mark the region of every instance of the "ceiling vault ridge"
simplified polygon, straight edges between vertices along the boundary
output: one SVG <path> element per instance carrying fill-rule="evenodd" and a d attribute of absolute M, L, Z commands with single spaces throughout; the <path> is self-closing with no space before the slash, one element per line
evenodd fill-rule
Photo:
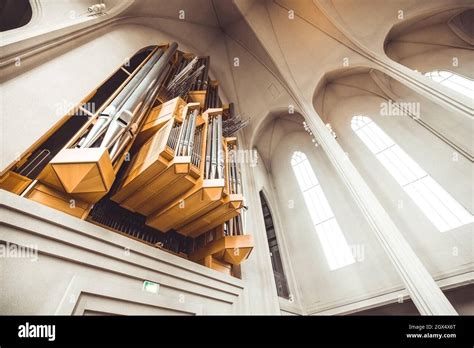
<path fill-rule="evenodd" d="M 394 77 L 396 76 L 401 79 L 406 86 L 412 88 L 419 88 L 431 98 L 436 99 L 449 107 L 459 113 L 472 118 L 472 108 L 452 96 L 436 90 L 433 90 L 424 80 L 419 78 L 416 73 L 406 72 L 395 67 L 388 63 L 385 57 L 371 50 L 359 40 L 349 33 L 347 29 L 343 27 L 340 23 L 327 13 L 327 9 L 318 2 L 318 7 L 335 26 L 349 38 L 357 46 L 360 51 L 359 54 L 370 62 L 377 65 L 380 69 L 385 70 Z M 453 5 L 443 5 L 436 8 L 440 11 L 444 8 L 452 8 Z M 410 19 L 422 14 L 420 11 L 411 16 Z"/>
<path fill-rule="evenodd" d="M 268 58 L 273 64 L 277 70 L 276 72 L 272 69 L 254 52 L 238 39 L 226 32 L 227 36 L 243 48 L 267 70 L 280 84 L 289 96 L 300 110 L 304 109 L 298 98 L 295 94 L 292 89 L 288 84 L 278 65 L 275 61 L 272 56 L 269 52 L 265 44 L 263 43 L 254 27 L 250 22 L 242 11 L 238 6 L 235 6 L 240 13 L 242 18 L 247 25 L 266 54 Z M 265 4 L 265 7 L 269 21 L 272 22 L 267 8 Z M 273 32 L 276 41 L 279 42 L 274 31 Z M 267 114 L 267 116 L 271 113 L 271 109 Z M 251 146 L 255 145 L 253 140 Z"/>

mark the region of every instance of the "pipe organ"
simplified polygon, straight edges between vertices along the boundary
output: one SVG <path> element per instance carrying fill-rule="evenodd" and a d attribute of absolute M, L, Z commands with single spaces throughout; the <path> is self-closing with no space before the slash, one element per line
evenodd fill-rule
<path fill-rule="evenodd" d="M 249 122 L 236 116 L 233 104 L 224 105 L 219 96 L 219 83 L 209 77 L 210 59 L 179 51 L 175 42 L 168 45 L 146 47 L 138 52 L 74 108 L 0 177 L 0 187 L 33 200 L 159 248 L 170 251 L 206 266 L 238 277 L 240 263 L 248 257 L 253 247 L 252 237 L 244 232 L 243 214 L 245 209 L 240 168 L 237 158 L 238 144 L 235 134 Z"/>

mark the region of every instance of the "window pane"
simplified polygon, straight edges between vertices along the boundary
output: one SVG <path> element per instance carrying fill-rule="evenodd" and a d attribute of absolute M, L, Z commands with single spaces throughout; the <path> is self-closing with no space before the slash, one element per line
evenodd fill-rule
<path fill-rule="evenodd" d="M 313 224 L 315 224 L 319 223 L 324 220 L 324 216 L 320 208 L 318 207 L 319 205 L 317 201 L 314 196 L 314 190 L 310 190 L 303 193 L 307 209 L 311 217 Z"/>
<path fill-rule="evenodd" d="M 354 258 L 342 232 L 335 218 L 333 218 L 316 226 L 316 231 L 323 248 L 330 269 L 334 270 L 353 263 L 355 262 Z"/>
<path fill-rule="evenodd" d="M 386 135 L 386 133 L 381 130 L 375 123 L 371 122 L 367 125 L 368 133 L 367 131 L 368 135 L 376 141 L 378 142 L 380 148 L 379 152 L 393 145 L 394 143 L 392 139 Z"/>
<path fill-rule="evenodd" d="M 434 71 L 425 73 L 425 76 L 429 77 L 435 81 L 444 85 L 447 87 L 452 89 L 459 93 L 463 94 L 471 99 L 474 98 L 474 80 L 452 73 L 448 71 Z"/>
<path fill-rule="evenodd" d="M 310 185 L 313 186 L 319 184 L 319 183 L 310 165 L 308 160 L 305 160 L 302 164 L 304 171 L 307 175 L 309 179 Z"/>
<path fill-rule="evenodd" d="M 313 170 L 305 154 L 296 151 L 293 155 L 291 162 L 296 178 L 303 195 L 306 207 L 309 213 L 321 244 L 330 269 L 334 270 L 356 262 L 355 261 L 345 238 L 334 216 L 334 214 L 328 202 Z"/>
<path fill-rule="evenodd" d="M 441 232 L 449 230 L 449 225 L 443 218 L 439 210 L 439 206 L 434 205 L 432 200 L 430 196 L 418 182 L 414 183 L 406 186 L 404 190 L 423 212 L 427 217 L 437 228 Z"/>
<path fill-rule="evenodd" d="M 373 153 L 376 153 L 376 157 L 397 182 L 403 187 L 405 191 L 420 209 L 439 231 L 444 232 L 472 222 L 474 221 L 473 215 L 471 214 L 463 207 L 429 175 L 399 146 L 379 127 L 373 122 L 369 122 L 365 121 L 365 126 L 357 128 L 351 127 L 354 131 Z M 386 144 L 392 144 L 384 150 L 378 153 L 373 151 L 374 137 L 376 142 L 382 141 Z M 357 123 L 361 116 L 354 116 Z M 442 75 L 435 75 L 435 78 L 442 78 Z M 363 130 L 370 127 L 370 133 Z M 365 116 L 364 119 L 370 119 Z"/>
<path fill-rule="evenodd" d="M 390 149 L 394 156 L 399 161 L 400 165 L 402 165 L 408 176 L 412 177 L 412 181 L 419 179 L 427 175 L 427 173 L 410 157 L 409 157 L 407 153 L 397 145 L 395 145 Z"/>
<path fill-rule="evenodd" d="M 397 157 L 394 157 L 391 151 L 388 150 L 376 156 L 382 164 L 391 174 L 398 183 L 403 186 L 414 180 L 414 178 L 407 174 L 403 167 L 400 164 Z"/>
<path fill-rule="evenodd" d="M 355 121 L 353 121 L 351 125 L 353 130 L 356 131 L 361 139 L 372 152 L 376 154 L 386 149 L 394 144 L 392 139 L 389 137 L 374 124 L 368 117 L 362 116 L 355 116 Z"/>
<path fill-rule="evenodd" d="M 438 208 L 435 210 L 439 213 L 440 217 L 445 221 L 448 227 L 445 230 L 453 229 L 473 221 L 473 216 L 470 214 L 455 200 L 435 181 L 431 177 L 427 176 L 421 180 L 411 184 L 419 190 L 430 204 Z"/>

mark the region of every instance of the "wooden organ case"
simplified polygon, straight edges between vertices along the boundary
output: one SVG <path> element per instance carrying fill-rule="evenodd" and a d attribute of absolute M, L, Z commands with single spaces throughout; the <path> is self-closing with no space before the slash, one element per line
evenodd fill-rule
<path fill-rule="evenodd" d="M 243 213 L 245 209 L 238 155 L 238 142 L 235 134 L 248 123 L 235 115 L 233 104 L 223 105 L 218 92 L 218 82 L 209 78 L 210 59 L 179 51 L 176 42 L 168 45 L 146 47 L 137 53 L 77 105 L 40 139 L 15 163 L 5 170 L 0 178 L 1 188 L 156 247 L 176 254 L 216 270 L 235 276 L 240 274 L 240 263 L 248 257 L 253 247 L 252 236 L 244 233 Z"/>

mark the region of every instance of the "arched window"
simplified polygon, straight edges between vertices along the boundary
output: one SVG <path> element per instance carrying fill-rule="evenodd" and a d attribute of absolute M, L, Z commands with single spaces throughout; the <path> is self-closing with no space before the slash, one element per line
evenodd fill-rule
<path fill-rule="evenodd" d="M 424 74 L 433 80 L 446 86 L 460 93 L 465 95 L 470 98 L 474 98 L 474 80 L 468 78 L 448 71 L 432 71 Z"/>
<path fill-rule="evenodd" d="M 305 203 L 313 223 L 321 244 L 330 269 L 333 270 L 346 266 L 355 262 L 353 255 L 341 230 L 332 210 L 309 162 L 305 154 L 298 151 L 293 154 L 291 164 L 301 190 L 303 194 Z"/>
<path fill-rule="evenodd" d="M 352 129 L 387 170 L 394 178 L 440 232 L 444 232 L 469 223 L 473 221 L 473 216 L 463 207 L 429 175 L 379 127 L 368 117 L 361 116 L 353 116 L 351 123 Z"/>

